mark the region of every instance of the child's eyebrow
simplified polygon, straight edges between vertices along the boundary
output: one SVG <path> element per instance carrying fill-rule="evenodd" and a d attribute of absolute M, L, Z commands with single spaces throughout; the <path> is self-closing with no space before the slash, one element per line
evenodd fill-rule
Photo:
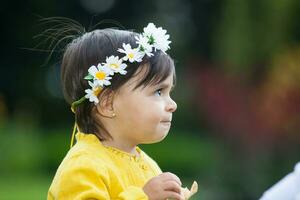
<path fill-rule="evenodd" d="M 172 91 L 174 89 L 175 85 L 173 84 L 171 85 L 167 83 L 161 83 L 157 85 L 157 87 L 162 88 L 169 88 L 170 87 Z"/>

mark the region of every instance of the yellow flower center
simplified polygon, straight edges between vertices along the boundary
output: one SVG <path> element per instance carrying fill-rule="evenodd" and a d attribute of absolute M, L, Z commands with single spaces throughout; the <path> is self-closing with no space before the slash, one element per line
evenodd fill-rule
<path fill-rule="evenodd" d="M 115 63 L 112 63 L 111 65 L 110 63 L 110 67 L 115 69 L 119 68 L 119 65 Z"/>
<path fill-rule="evenodd" d="M 102 88 L 101 87 L 97 87 L 93 92 L 94 95 L 96 96 L 100 95 L 99 94 L 102 90 Z"/>
<path fill-rule="evenodd" d="M 98 72 L 94 75 L 100 80 L 104 80 L 106 76 L 106 73 L 102 72 Z"/>
<path fill-rule="evenodd" d="M 133 58 L 134 56 L 134 54 L 133 53 L 129 53 L 128 56 L 129 58 Z"/>

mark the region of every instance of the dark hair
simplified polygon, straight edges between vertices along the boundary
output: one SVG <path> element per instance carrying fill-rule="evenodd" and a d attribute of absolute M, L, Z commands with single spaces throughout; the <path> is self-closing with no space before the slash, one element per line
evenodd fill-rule
<path fill-rule="evenodd" d="M 122 48 L 122 43 L 129 43 L 133 48 L 137 47 L 135 36 L 138 34 L 134 32 L 114 29 L 108 28 L 110 29 L 99 29 L 86 33 L 75 39 L 66 46 L 61 66 L 61 76 L 63 92 L 66 100 L 70 105 L 85 95 L 85 89 L 89 89 L 88 81 L 83 78 L 88 74 L 88 71 L 90 66 L 105 62 L 105 58 L 112 55 L 122 57 L 123 55 L 117 51 L 118 48 Z M 160 50 L 156 50 L 153 57 L 144 56 L 142 62 L 127 63 L 126 75 L 115 74 L 111 80 L 111 85 L 103 89 L 100 95 L 106 90 L 109 89 L 115 91 L 119 89 L 124 84 L 135 74 L 139 66 L 148 66 L 145 74 L 142 80 L 137 84 L 136 88 L 159 83 L 165 80 L 169 75 L 173 74 L 175 82 L 175 74 L 174 63 L 170 56 Z M 75 120 L 81 132 L 86 133 L 94 133 L 100 140 L 104 140 L 110 137 L 109 133 L 100 132 L 100 127 L 105 130 L 101 123 L 99 120 L 95 120 L 92 114 L 92 109 L 95 105 L 87 100 L 76 107 L 75 112 Z"/>

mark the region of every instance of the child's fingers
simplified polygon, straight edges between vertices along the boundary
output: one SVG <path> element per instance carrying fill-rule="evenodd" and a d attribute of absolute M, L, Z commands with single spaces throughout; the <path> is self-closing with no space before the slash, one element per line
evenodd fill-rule
<path fill-rule="evenodd" d="M 174 174 L 170 172 L 166 172 L 159 175 L 162 177 L 163 181 L 174 180 L 181 186 L 182 184 L 179 178 Z"/>
<path fill-rule="evenodd" d="M 180 194 L 181 192 L 181 188 L 179 184 L 175 181 L 166 181 L 165 183 L 164 181 L 163 189 L 167 191 L 172 191 L 176 192 Z"/>
<path fill-rule="evenodd" d="M 163 199 L 167 199 L 178 200 L 185 200 L 183 196 L 175 192 L 169 191 L 165 191 L 164 196 L 163 194 Z"/>

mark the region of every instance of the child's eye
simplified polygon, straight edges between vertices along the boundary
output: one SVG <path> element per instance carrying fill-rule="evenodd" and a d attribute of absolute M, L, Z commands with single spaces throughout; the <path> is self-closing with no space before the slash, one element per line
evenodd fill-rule
<path fill-rule="evenodd" d="M 163 89 L 159 89 L 155 91 L 155 95 L 157 96 L 161 96 L 162 90 Z"/>

